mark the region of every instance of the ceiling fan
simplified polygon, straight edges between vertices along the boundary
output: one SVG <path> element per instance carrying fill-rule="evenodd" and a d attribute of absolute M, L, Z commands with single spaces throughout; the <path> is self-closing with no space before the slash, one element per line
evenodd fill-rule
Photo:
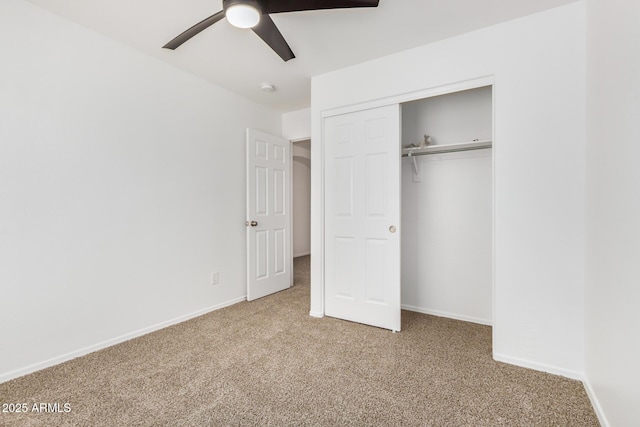
<path fill-rule="evenodd" d="M 377 7 L 380 0 L 223 0 L 223 10 L 216 13 L 188 29 L 162 47 L 173 50 L 181 45 L 210 26 L 225 18 L 233 25 L 240 28 L 250 28 L 286 62 L 295 56 L 282 35 L 269 15 L 279 13 L 327 9 L 370 7 Z"/>

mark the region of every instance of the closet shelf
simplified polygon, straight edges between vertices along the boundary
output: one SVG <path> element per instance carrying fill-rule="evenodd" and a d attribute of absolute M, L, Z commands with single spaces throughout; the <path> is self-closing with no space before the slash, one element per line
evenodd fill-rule
<path fill-rule="evenodd" d="M 410 157 L 422 155 L 445 153 L 452 152 L 474 150 L 488 148 L 492 148 L 492 140 L 477 140 L 479 141 L 474 141 L 458 143 L 438 145 L 433 145 L 420 148 L 420 147 L 403 148 L 402 153 L 402 157 Z"/>

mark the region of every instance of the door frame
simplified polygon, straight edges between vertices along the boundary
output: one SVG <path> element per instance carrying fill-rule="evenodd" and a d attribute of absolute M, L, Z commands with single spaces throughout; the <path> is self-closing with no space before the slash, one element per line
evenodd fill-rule
<path fill-rule="evenodd" d="M 312 168 L 317 168 L 316 176 L 312 172 L 312 225 L 311 248 L 312 261 L 311 268 L 311 298 L 316 298 L 315 304 L 311 302 L 310 316 L 320 318 L 325 316 L 325 262 L 324 257 L 325 247 L 324 243 L 325 235 L 325 176 L 324 172 L 325 162 L 325 121 L 329 117 L 375 108 L 404 103 L 437 96 L 488 86 L 492 86 L 492 207 L 492 322 L 494 335 L 496 330 L 495 301 L 495 164 L 497 142 L 495 131 L 495 116 L 496 84 L 494 75 L 489 75 L 473 79 L 444 85 L 347 106 L 326 110 L 320 112 L 320 149 L 315 153 L 320 153 L 320 159 L 316 159 L 315 166 L 312 158 Z M 313 176 L 319 177 L 320 183 L 314 187 Z M 314 214 L 319 216 L 318 221 L 313 221 Z M 315 187 L 321 193 L 319 194 L 313 193 Z M 313 203 L 319 204 L 314 210 Z M 313 233 L 314 226 L 318 230 Z"/>
<path fill-rule="evenodd" d="M 294 196 L 293 187 L 293 162 L 295 161 L 294 148 L 295 144 L 301 142 L 311 142 L 311 137 L 303 137 L 290 140 L 291 165 L 292 165 L 291 169 L 290 189 L 291 195 L 290 202 L 291 200 L 290 208 L 289 208 L 292 214 L 291 219 L 291 249 L 291 267 L 293 272 L 293 261 L 295 257 L 293 250 L 293 234 L 294 236 L 293 227 L 293 200 Z M 311 159 L 311 152 L 309 152 L 309 162 Z M 309 253 L 306 255 L 310 255 L 311 247 L 309 247 Z M 291 286 L 293 286 L 293 277 Z M 308 213 L 311 214 L 311 212 Z"/>
<path fill-rule="evenodd" d="M 290 214 L 289 227 L 291 231 L 289 234 L 289 241 L 288 243 L 290 248 L 289 267 L 291 272 L 290 283 L 290 287 L 294 287 L 294 281 L 295 277 L 294 270 L 293 236 L 293 200 L 294 196 L 293 187 L 293 179 L 294 143 L 306 141 L 311 141 L 311 137 L 305 137 L 293 139 L 284 138 L 289 140 L 289 150 L 291 170 L 288 176 L 288 184 L 290 195 L 288 207 Z"/>

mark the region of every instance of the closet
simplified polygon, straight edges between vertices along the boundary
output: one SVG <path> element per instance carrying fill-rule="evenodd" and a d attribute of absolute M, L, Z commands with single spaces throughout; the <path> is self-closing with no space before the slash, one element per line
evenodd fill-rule
<path fill-rule="evenodd" d="M 477 87 L 387 104 L 327 112 L 323 119 L 324 249 L 323 253 L 324 277 L 324 315 L 397 331 L 401 330 L 400 308 L 484 324 L 492 322 L 492 137 L 492 86 Z"/>
<path fill-rule="evenodd" d="M 402 146 L 401 211 L 401 304 L 404 309 L 491 325 L 492 315 L 492 126 L 492 86 L 487 86 L 408 102 L 401 104 L 401 142 Z M 429 143 L 425 147 L 425 134 Z"/>

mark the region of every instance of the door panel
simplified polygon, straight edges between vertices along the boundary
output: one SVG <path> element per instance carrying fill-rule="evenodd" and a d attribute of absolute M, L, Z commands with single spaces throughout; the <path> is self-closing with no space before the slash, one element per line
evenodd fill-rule
<path fill-rule="evenodd" d="M 387 257 L 386 250 L 386 241 L 379 239 L 366 239 L 366 274 L 365 278 L 366 290 L 366 301 L 369 303 L 375 303 L 384 304 L 388 303 L 385 286 L 385 265 Z"/>
<path fill-rule="evenodd" d="M 400 330 L 400 235 L 399 231 L 400 209 L 400 109 L 395 105 L 325 118 L 324 124 L 325 144 L 325 314 L 330 316 L 394 330 Z"/>
<path fill-rule="evenodd" d="M 247 299 L 252 300 L 288 288 L 291 284 L 292 275 L 291 250 L 290 176 L 291 164 L 289 141 L 279 137 L 248 129 L 247 136 Z"/>

